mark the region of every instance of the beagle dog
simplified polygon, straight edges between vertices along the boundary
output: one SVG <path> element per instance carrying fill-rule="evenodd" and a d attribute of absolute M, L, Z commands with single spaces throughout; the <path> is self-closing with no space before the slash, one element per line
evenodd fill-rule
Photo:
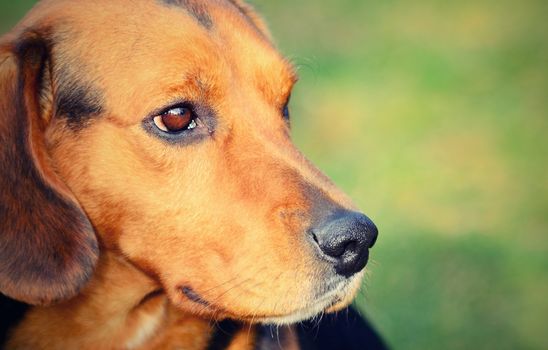
<path fill-rule="evenodd" d="M 296 349 L 315 346 L 316 332 L 290 326 L 323 313 L 346 309 L 360 286 L 369 252 L 377 237 L 377 228 L 339 189 L 297 150 L 290 140 L 289 98 L 297 77 L 294 67 L 276 50 L 266 25 L 250 6 L 238 0 L 44 0 L 39 2 L 13 30 L 0 39 L 0 286 L 3 324 L 7 318 L 19 316 L 2 334 L 5 349 Z M 340 349 L 363 349 L 382 345 L 369 326 L 349 309 L 340 326 L 325 331 Z M 333 316 L 326 316 L 332 326 L 338 322 Z M 348 317 L 357 319 L 351 326 L 344 321 Z"/>

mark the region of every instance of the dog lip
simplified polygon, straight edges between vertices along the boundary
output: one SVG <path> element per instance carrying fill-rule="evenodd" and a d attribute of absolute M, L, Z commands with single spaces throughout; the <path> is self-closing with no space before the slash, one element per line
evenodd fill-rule
<path fill-rule="evenodd" d="M 182 293 L 190 300 L 196 303 L 200 304 L 204 306 L 210 306 L 211 304 L 207 301 L 200 297 L 200 295 L 195 292 L 192 288 L 187 286 L 184 286 L 179 288 Z"/>
<path fill-rule="evenodd" d="M 339 303 L 344 299 L 341 294 L 350 284 L 350 280 L 343 278 L 338 281 L 332 281 L 331 286 L 321 294 L 317 294 L 312 302 L 307 306 L 294 310 L 290 313 L 278 314 L 265 314 L 239 315 L 217 305 L 211 303 L 204 299 L 190 286 L 181 286 L 177 289 L 189 300 L 227 317 L 240 320 L 245 322 L 269 324 L 286 324 L 298 322 L 312 317 L 330 308 Z"/>

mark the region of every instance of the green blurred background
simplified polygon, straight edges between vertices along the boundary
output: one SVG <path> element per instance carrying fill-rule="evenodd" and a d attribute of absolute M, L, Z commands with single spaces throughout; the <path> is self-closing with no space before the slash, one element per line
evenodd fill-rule
<path fill-rule="evenodd" d="M 548 176 L 547 172 L 548 130 L 548 0 L 413 1 L 395 0 L 373 1 L 347 0 L 254 0 L 255 7 L 265 15 L 281 49 L 298 65 L 301 78 L 292 99 L 293 133 L 296 144 L 343 188 L 376 223 L 382 235 L 372 252 L 373 264 L 357 303 L 395 349 L 548 349 Z M 8 30 L 34 2 L 26 0 L 0 0 L 0 33 Z"/>

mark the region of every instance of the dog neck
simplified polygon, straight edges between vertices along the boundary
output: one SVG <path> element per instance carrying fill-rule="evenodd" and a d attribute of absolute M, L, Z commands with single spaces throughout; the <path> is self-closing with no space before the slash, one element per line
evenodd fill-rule
<path fill-rule="evenodd" d="M 276 338 L 272 338 L 272 330 L 268 327 L 256 327 L 232 321 L 223 321 L 214 326 L 215 322 L 190 315 L 174 308 L 169 302 L 158 283 L 121 257 L 111 253 L 104 253 L 101 257 L 97 268 L 91 281 L 81 293 L 73 299 L 53 306 L 32 308 L 12 333 L 7 345 L 8 349 L 58 349 L 62 348 L 95 349 L 155 349 L 178 348 L 191 350 L 214 349 L 236 350 L 262 348 L 273 341 L 278 344 L 281 332 L 288 333 L 284 338 L 284 349 L 297 349 L 296 340 L 291 336 L 289 328 L 279 328 L 275 330 Z"/>
<path fill-rule="evenodd" d="M 78 296 L 68 301 L 52 306 L 31 308 L 13 332 L 8 342 L 7 348 L 14 349 L 30 348 L 49 349 L 71 348 L 86 349 L 149 349 L 160 348 L 170 340 L 169 330 L 177 325 L 181 330 L 177 336 L 183 349 L 204 349 L 212 330 L 208 322 L 179 312 L 171 307 L 157 283 L 122 258 L 111 253 L 104 253 L 101 257 L 94 275 L 89 283 Z"/>

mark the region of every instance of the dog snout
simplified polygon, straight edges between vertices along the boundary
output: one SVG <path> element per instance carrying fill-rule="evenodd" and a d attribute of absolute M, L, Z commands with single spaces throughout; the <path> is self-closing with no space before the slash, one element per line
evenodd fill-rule
<path fill-rule="evenodd" d="M 349 277 L 362 270 L 367 263 L 369 255 L 369 249 L 373 247 L 378 235 L 378 230 L 374 223 L 366 216 L 360 213 L 355 212 L 344 211 L 331 216 L 322 223 L 310 229 L 309 232 L 313 240 L 313 244 L 319 247 L 320 253 L 323 259 L 331 263 L 338 274 L 347 277 Z"/>

